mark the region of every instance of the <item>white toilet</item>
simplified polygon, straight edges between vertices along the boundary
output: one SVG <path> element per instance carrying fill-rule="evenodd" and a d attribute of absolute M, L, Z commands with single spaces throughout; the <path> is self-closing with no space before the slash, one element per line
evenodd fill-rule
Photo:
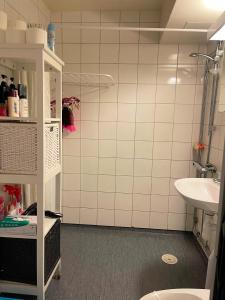
<path fill-rule="evenodd" d="M 173 289 L 169 290 L 164 290 L 151 293 L 144 296 L 139 300 L 209 300 L 210 294 L 210 290 L 202 289 Z"/>

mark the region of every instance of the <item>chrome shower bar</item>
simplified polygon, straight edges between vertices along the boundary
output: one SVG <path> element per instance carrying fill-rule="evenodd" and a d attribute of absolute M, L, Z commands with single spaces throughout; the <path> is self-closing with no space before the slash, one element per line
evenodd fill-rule
<path fill-rule="evenodd" d="M 58 28 L 83 29 L 98 30 L 109 30 L 128 31 L 135 31 L 154 32 L 183 32 L 202 33 L 206 33 L 209 31 L 206 29 L 201 29 L 175 28 L 170 28 L 150 27 L 132 27 L 108 26 L 97 26 L 77 25 L 69 24 L 63 23 L 65 24 L 57 25 Z"/>

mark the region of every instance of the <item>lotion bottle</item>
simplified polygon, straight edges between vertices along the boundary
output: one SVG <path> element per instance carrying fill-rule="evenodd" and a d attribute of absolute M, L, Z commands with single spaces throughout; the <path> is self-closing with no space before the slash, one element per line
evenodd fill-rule
<path fill-rule="evenodd" d="M 24 71 L 22 74 L 22 83 L 19 83 L 18 85 L 19 101 L 19 105 L 20 117 L 29 117 L 29 111 L 27 95 L 27 73 Z"/>
<path fill-rule="evenodd" d="M 9 117 L 17 117 L 21 116 L 19 114 L 19 101 L 18 92 L 15 88 L 15 90 L 11 90 L 8 98 L 8 113 Z"/>
<path fill-rule="evenodd" d="M 19 111 L 20 117 L 29 117 L 28 101 L 28 99 L 27 99 L 26 95 L 22 95 L 21 97 L 20 95 L 19 106 Z"/>
<path fill-rule="evenodd" d="M 0 116 L 7 116 L 7 106 L 8 90 L 8 86 L 6 80 L 7 76 L 2 74 L 1 77 L 2 75 L 2 81 L 0 87 Z"/>

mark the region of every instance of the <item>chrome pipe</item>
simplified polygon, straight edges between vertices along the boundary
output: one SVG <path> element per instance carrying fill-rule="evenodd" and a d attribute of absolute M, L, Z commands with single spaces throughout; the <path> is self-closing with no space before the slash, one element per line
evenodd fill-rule
<path fill-rule="evenodd" d="M 207 156 L 206 163 L 207 164 L 209 163 L 211 150 L 212 138 L 213 133 L 214 129 L 214 123 L 215 113 L 216 103 L 218 91 L 219 78 L 219 74 L 213 74 L 213 80 L 212 89 L 211 100 L 210 109 L 209 122 L 208 133 L 209 139 Z"/>
<path fill-rule="evenodd" d="M 206 113 L 207 93 L 209 71 L 208 64 L 208 60 L 205 65 L 204 78 L 203 91 L 202 100 L 201 117 L 200 122 L 199 139 L 199 143 L 202 144 L 203 144 L 204 126 L 205 117 Z M 201 160 L 201 153 L 199 150 L 198 155 L 198 161 L 200 164 Z"/>

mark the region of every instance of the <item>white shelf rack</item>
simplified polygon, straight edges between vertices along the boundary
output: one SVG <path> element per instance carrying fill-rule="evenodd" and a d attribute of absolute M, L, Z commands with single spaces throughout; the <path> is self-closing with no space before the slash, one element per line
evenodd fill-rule
<path fill-rule="evenodd" d="M 21 294 L 36 295 L 39 300 L 45 300 L 45 292 L 54 275 L 60 268 L 61 260 L 58 261 L 46 284 L 44 279 L 45 263 L 44 259 L 45 255 L 44 238 L 54 224 L 55 220 L 45 218 L 45 196 L 46 182 L 52 178 L 55 178 L 55 206 L 57 211 L 61 211 L 61 183 L 62 141 L 62 122 L 61 118 L 62 106 L 62 73 L 63 61 L 59 58 L 50 50 L 43 45 L 13 44 L 0 44 L 0 63 L 13 70 L 22 65 L 31 65 L 36 72 L 36 80 L 35 93 L 38 99 L 37 108 L 37 116 L 28 118 L 18 118 L 0 117 L 0 125 L 6 122 L 36 123 L 37 129 L 37 172 L 35 175 L 17 174 L 0 174 L 0 183 L 35 184 L 37 187 L 37 236 L 15 235 L 5 235 L 10 238 L 32 238 L 37 240 L 37 285 L 24 284 L 16 282 L 0 281 L 0 292 L 4 292 Z M 53 169 L 50 173 L 46 173 L 45 158 L 45 129 L 46 123 L 58 123 L 59 131 L 60 165 Z M 46 108 L 45 101 L 45 71 L 55 71 L 56 83 L 56 118 L 46 118 L 45 113 Z M 1 231 L 0 238 L 4 235 Z"/>
<path fill-rule="evenodd" d="M 12 117 L 4 116 L 0 116 L 0 123 L 1 121 L 4 122 L 2 121 L 9 122 L 16 122 L 27 123 L 25 122 L 32 123 L 37 123 L 38 121 L 38 119 L 37 118 L 25 117 Z M 54 123 L 62 121 L 59 119 L 61 118 L 45 118 L 45 123 Z"/>
<path fill-rule="evenodd" d="M 87 73 L 81 73 L 67 72 L 63 72 L 63 84 L 68 85 L 76 85 L 94 87 L 109 87 L 115 85 L 114 80 L 112 76 L 108 74 Z"/>
<path fill-rule="evenodd" d="M 19 234 L 13 234 L 5 233 L 3 228 L 1 228 L 0 231 L 0 237 L 11 238 L 15 238 L 32 239 L 37 239 L 37 235 Z M 45 237 L 56 222 L 56 219 L 49 218 L 45 217 L 44 220 L 44 235 Z"/>
<path fill-rule="evenodd" d="M 20 294 L 24 294 L 33 295 L 38 297 L 38 299 L 40 298 L 39 293 L 38 285 L 27 284 L 15 282 L 7 281 L 1 281 L 1 290 L 2 290 L 6 293 Z M 43 291 L 44 295 L 52 279 L 58 270 L 59 269 L 61 268 L 61 259 L 59 259 L 48 280 L 44 287 Z M 26 291 L 26 293 L 23 292 Z"/>

